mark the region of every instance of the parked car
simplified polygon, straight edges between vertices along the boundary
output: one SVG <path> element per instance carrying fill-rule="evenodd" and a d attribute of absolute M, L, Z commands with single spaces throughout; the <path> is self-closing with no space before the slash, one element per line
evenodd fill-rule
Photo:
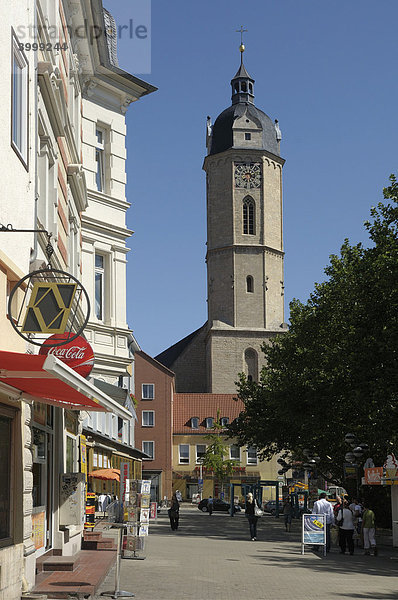
<path fill-rule="evenodd" d="M 276 514 L 276 501 L 269 501 L 265 503 L 263 508 L 264 512 L 269 513 L 273 516 Z M 283 503 L 279 501 L 279 514 L 282 514 L 283 510 Z"/>
<path fill-rule="evenodd" d="M 219 511 L 228 512 L 230 509 L 230 503 L 223 500 L 214 498 L 213 501 L 213 511 Z M 202 499 L 198 505 L 198 509 L 204 512 L 208 512 L 207 504 L 209 499 Z M 238 513 L 241 509 L 240 506 L 235 504 L 234 507 L 234 511 Z"/>

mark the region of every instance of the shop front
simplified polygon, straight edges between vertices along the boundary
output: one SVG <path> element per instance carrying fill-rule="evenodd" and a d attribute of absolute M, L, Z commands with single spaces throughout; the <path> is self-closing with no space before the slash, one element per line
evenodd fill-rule
<path fill-rule="evenodd" d="M 56 551 L 63 555 L 71 555 L 80 550 L 84 519 L 84 493 L 87 469 L 86 446 L 79 411 L 111 412 L 123 419 L 132 417 L 128 411 L 54 356 L 33 355 L 0 351 L 0 480 L 0 548 L 3 570 L 7 575 L 7 589 L 21 588 L 21 561 L 24 556 L 24 584 L 27 590 L 34 584 L 36 559 L 50 550 Z M 75 489 L 73 480 L 79 483 L 80 511 L 65 510 L 74 503 L 69 501 Z M 32 531 L 30 539 L 24 539 L 24 531 Z M 30 518 L 30 525 L 24 522 Z"/>
<path fill-rule="evenodd" d="M 32 408 L 32 470 L 33 476 L 32 499 L 33 504 L 32 513 L 32 538 L 37 558 L 52 547 L 52 534 L 53 494 L 53 484 L 54 480 L 53 473 L 54 466 L 53 462 L 54 448 L 54 407 L 34 401 Z"/>

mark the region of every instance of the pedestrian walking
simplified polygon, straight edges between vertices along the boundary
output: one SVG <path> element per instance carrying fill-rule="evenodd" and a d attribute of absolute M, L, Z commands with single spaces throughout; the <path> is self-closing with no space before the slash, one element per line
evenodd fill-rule
<path fill-rule="evenodd" d="M 364 555 L 370 555 L 372 550 L 374 556 L 377 556 L 378 551 L 377 551 L 375 535 L 375 516 L 374 512 L 370 509 L 368 501 L 363 502 L 364 511 L 362 517 L 362 531 L 364 547 Z"/>
<path fill-rule="evenodd" d="M 291 530 L 291 526 L 294 509 L 291 502 L 290 498 L 289 497 L 285 499 L 285 500 L 283 508 L 283 512 L 285 528 L 286 532 L 290 532 Z"/>
<path fill-rule="evenodd" d="M 257 524 L 258 518 L 255 514 L 257 505 L 255 501 L 251 492 L 249 492 L 246 499 L 245 516 L 248 518 L 250 531 L 250 536 L 252 541 L 256 541 L 257 537 Z"/>
<path fill-rule="evenodd" d="M 353 515 L 350 509 L 347 501 L 345 500 L 342 507 L 339 510 L 336 519 L 340 532 L 339 538 L 340 550 L 340 554 L 345 554 L 347 546 L 349 551 L 350 555 L 354 555 L 354 543 L 353 538 L 354 528 Z"/>
<path fill-rule="evenodd" d="M 334 518 L 334 522 L 336 526 L 337 524 L 337 516 L 339 509 L 343 507 L 343 502 L 342 498 L 338 495 L 336 497 L 336 502 L 334 506 L 333 505 Z M 340 547 L 340 529 L 337 525 L 337 542 Z"/>
<path fill-rule="evenodd" d="M 174 493 L 172 497 L 171 504 L 170 508 L 168 509 L 168 513 L 170 521 L 170 525 L 172 530 L 176 530 L 178 529 L 179 521 L 179 508 L 180 506 L 175 493 Z"/>
<path fill-rule="evenodd" d="M 212 496 L 209 496 L 207 504 L 207 508 L 208 510 L 209 516 L 211 516 L 213 511 L 213 500 Z"/>
<path fill-rule="evenodd" d="M 314 503 L 312 511 L 313 514 L 325 514 L 326 532 L 326 551 L 329 552 L 331 544 L 331 533 L 330 535 L 331 528 L 334 523 L 334 515 L 333 508 L 330 502 L 326 498 L 326 494 L 327 493 L 323 492 L 319 495 L 319 499 Z"/>

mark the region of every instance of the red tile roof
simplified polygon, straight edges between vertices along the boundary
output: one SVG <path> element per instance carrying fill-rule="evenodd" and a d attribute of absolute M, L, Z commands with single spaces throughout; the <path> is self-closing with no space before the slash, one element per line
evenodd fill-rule
<path fill-rule="evenodd" d="M 210 394 L 179 393 L 174 394 L 173 409 L 173 433 L 186 434 L 201 433 L 205 433 L 209 431 L 203 423 L 207 417 L 217 418 L 217 410 L 221 419 L 223 417 L 228 417 L 230 423 L 239 416 L 244 407 L 243 402 L 237 398 L 237 394 Z M 199 417 L 199 429 L 192 429 L 190 422 L 191 417 Z"/>

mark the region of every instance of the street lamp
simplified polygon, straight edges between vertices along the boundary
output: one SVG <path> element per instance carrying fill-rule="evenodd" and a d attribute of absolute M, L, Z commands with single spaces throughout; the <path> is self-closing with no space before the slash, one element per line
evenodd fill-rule
<path fill-rule="evenodd" d="M 359 444 L 354 433 L 347 433 L 344 439 L 347 444 L 352 447 L 352 451 L 350 451 L 345 454 L 345 458 L 346 462 L 353 464 L 357 462 L 357 459 L 361 459 L 365 452 L 369 450 L 369 444 L 361 442 Z M 359 491 L 358 470 L 356 473 L 357 493 L 358 496 Z"/>

